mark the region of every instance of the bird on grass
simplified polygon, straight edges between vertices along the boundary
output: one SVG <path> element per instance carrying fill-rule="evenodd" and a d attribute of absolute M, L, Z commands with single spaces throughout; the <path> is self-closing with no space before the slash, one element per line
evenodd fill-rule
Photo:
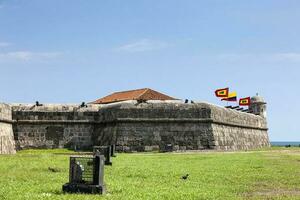
<path fill-rule="evenodd" d="M 60 170 L 55 168 L 48 167 L 48 170 L 55 173 L 60 172 Z"/>
<path fill-rule="evenodd" d="M 186 180 L 188 179 L 189 175 L 190 174 L 187 174 L 183 176 L 182 175 L 181 179 Z"/>

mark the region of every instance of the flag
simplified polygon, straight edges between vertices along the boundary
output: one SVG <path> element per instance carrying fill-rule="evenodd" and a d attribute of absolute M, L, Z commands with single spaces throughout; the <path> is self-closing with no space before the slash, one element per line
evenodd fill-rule
<path fill-rule="evenodd" d="M 219 89 L 215 91 L 215 95 L 218 97 L 223 97 L 224 98 L 228 97 L 229 92 L 229 88 L 222 88 L 224 89 Z"/>
<path fill-rule="evenodd" d="M 233 101 L 231 102 L 236 101 L 237 101 L 237 93 L 236 92 L 233 92 L 229 93 L 229 94 L 227 98 L 222 98 L 221 101 Z"/>
<path fill-rule="evenodd" d="M 247 98 L 241 98 L 239 101 L 239 105 L 242 106 L 249 106 L 251 102 L 251 101 L 250 97 L 245 97 Z"/>

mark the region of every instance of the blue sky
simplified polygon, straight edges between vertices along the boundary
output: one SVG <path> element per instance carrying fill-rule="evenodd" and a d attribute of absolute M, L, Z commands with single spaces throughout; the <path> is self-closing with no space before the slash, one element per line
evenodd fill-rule
<path fill-rule="evenodd" d="M 146 0 L 107 0 L 0 0 L 0 101 L 5 102 L 52 102 L 57 103 L 91 101 L 115 91 L 148 87 L 179 98 L 201 100 L 223 105 L 213 94 L 215 89 L 228 86 L 242 97 L 255 95 L 257 91 L 268 103 L 268 118 L 271 141 L 300 141 L 300 129 L 298 125 L 300 109 L 299 103 L 300 69 L 300 25 L 300 0 L 255 0 L 247 1 L 225 0 L 166 0 L 162 1 Z"/>

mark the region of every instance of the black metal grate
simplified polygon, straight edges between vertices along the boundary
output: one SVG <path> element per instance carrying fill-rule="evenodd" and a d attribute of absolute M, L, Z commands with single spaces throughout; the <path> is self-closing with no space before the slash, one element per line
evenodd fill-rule
<path fill-rule="evenodd" d="M 70 157 L 70 183 L 90 184 L 94 184 L 95 168 L 95 158 L 93 157 Z"/>
<path fill-rule="evenodd" d="M 80 193 L 90 193 L 94 194 L 98 193 L 102 194 L 105 192 L 104 181 L 103 183 L 104 177 L 104 162 L 105 158 L 97 152 L 94 156 L 70 156 L 70 165 L 69 182 L 63 185 L 63 192 Z"/>

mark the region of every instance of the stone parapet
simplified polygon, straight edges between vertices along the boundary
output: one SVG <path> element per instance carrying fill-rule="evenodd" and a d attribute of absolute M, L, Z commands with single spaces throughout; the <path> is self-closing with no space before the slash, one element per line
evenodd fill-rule
<path fill-rule="evenodd" d="M 239 125 L 244 127 L 246 126 L 255 128 L 267 129 L 267 123 L 266 119 L 260 116 L 250 113 L 246 113 L 231 109 L 221 107 L 214 105 L 210 105 L 211 114 L 211 118 L 215 121 L 221 123 L 234 124 Z"/>

